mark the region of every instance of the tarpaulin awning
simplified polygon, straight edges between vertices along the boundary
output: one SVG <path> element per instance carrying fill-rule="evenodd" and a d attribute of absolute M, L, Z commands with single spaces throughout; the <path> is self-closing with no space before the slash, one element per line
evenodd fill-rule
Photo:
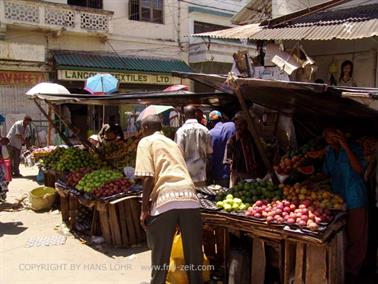
<path fill-rule="evenodd" d="M 247 25 L 239 26 L 227 29 L 210 32 L 195 34 L 191 35 L 194 37 L 206 37 L 220 39 L 248 39 L 255 34 L 261 30 L 261 27 L 257 24 L 249 24 Z"/>
<path fill-rule="evenodd" d="M 135 93 L 129 94 L 129 93 L 101 96 L 95 96 L 79 94 L 64 95 L 48 94 L 37 94 L 28 97 L 33 99 L 44 100 L 57 104 L 68 103 L 94 105 L 109 105 L 132 104 L 138 104 L 149 105 L 153 104 L 158 105 L 170 105 L 177 106 L 191 104 L 213 106 L 217 106 L 229 104 L 235 104 L 237 101 L 235 97 L 222 93 L 194 93 L 183 91 L 178 92 L 161 92 Z"/>
<path fill-rule="evenodd" d="M 255 79 L 251 78 L 238 78 L 231 84 L 227 82 L 226 76 L 191 73 L 174 73 L 174 75 L 196 81 L 223 92 L 234 94 L 235 88 L 239 88 L 243 96 L 250 101 L 284 113 L 293 113 L 310 114 L 318 116 L 336 117 L 340 118 L 344 117 L 355 118 L 374 119 L 378 123 L 378 111 L 368 106 L 378 105 L 378 89 L 370 88 L 346 88 L 330 86 L 324 84 L 284 81 Z M 361 99 L 361 102 L 355 102 L 356 98 Z"/>

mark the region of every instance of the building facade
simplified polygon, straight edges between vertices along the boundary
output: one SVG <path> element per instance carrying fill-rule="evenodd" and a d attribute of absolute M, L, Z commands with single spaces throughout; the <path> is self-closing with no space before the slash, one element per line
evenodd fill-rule
<path fill-rule="evenodd" d="M 120 79 L 120 91 L 162 90 L 169 85 L 180 83 L 189 84 L 171 76 L 171 71 L 205 71 L 217 70 L 223 73 L 231 68 L 233 48 L 227 48 L 228 45 L 243 47 L 240 42 L 208 42 L 191 38 L 190 33 L 220 29 L 231 26 L 231 17 L 247 2 L 242 0 L 207 1 L 203 0 L 124 0 L 52 0 L 48 1 L 30 0 L 0 0 L 0 112 L 10 119 L 7 125 L 29 112 L 35 120 L 43 120 L 39 111 L 23 93 L 37 83 L 44 81 L 52 81 L 65 85 L 72 93 L 83 92 L 85 78 L 99 72 L 112 73 Z M 88 116 L 93 111 L 80 109 L 78 113 Z M 109 113 L 124 113 L 125 109 L 109 110 Z M 210 67 L 202 64 L 211 62 Z M 81 117 L 76 121 L 84 121 Z"/>

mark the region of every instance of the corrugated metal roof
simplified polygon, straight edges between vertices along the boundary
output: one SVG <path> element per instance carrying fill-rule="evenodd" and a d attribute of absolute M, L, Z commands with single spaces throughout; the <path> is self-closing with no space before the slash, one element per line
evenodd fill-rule
<path fill-rule="evenodd" d="M 259 24 L 249 24 L 247 25 L 234 27 L 228 29 L 211 32 L 196 34 L 195 34 L 191 36 L 200 37 L 206 37 L 224 39 L 247 39 L 249 38 L 257 32 L 261 30 L 261 27 L 259 27 Z"/>
<path fill-rule="evenodd" d="M 78 67 L 95 70 L 112 70 L 133 71 L 150 72 L 169 73 L 173 71 L 190 72 L 191 68 L 183 61 L 178 60 L 160 59 L 125 56 L 105 55 L 78 53 L 64 53 L 55 52 L 54 57 L 58 69 L 61 69 L 69 67 Z"/>
<path fill-rule="evenodd" d="M 249 39 L 260 40 L 324 40 L 341 39 L 348 40 L 366 38 L 378 36 L 378 5 L 377 0 L 351 0 L 341 2 L 335 5 L 333 4 L 320 10 L 308 13 L 302 10 L 302 15 L 293 14 L 282 17 L 282 22 L 278 19 L 273 19 L 274 27 L 270 28 L 267 26 L 263 27 L 261 31 L 252 35 Z"/>
<path fill-rule="evenodd" d="M 342 23 L 349 22 L 353 22 L 366 21 L 378 18 L 378 4 L 376 3 L 366 5 L 346 7 L 341 9 L 335 9 L 330 8 L 313 14 L 305 15 L 301 17 L 288 22 L 287 24 L 291 27 L 301 26 L 322 25 L 329 25 Z M 353 1 L 348 4 L 352 5 Z"/>
<path fill-rule="evenodd" d="M 378 19 L 374 19 L 372 20 L 357 22 L 351 22 L 337 23 L 329 25 L 317 25 L 297 27 L 271 28 L 265 28 L 249 37 L 250 39 L 257 40 L 323 40 L 342 39 L 347 40 L 367 38 L 371 37 L 378 36 Z"/>
<path fill-rule="evenodd" d="M 298 15 L 299 12 L 282 17 L 282 23 L 280 19 L 273 19 L 274 27 L 270 28 L 268 26 L 260 26 L 253 24 L 219 31 L 205 34 L 198 34 L 194 36 L 206 36 L 216 38 L 248 39 L 257 40 L 323 40 L 342 39 L 347 40 L 367 38 L 378 36 L 378 5 L 377 0 L 368 0 L 364 1 L 358 0 L 353 0 L 349 1 L 344 1 L 337 5 L 334 4 L 311 13 L 305 13 L 305 11 L 301 11 L 302 15 Z"/>
<path fill-rule="evenodd" d="M 242 25 L 244 24 L 259 23 L 262 21 L 270 19 L 272 16 L 272 0 L 251 0 L 248 4 L 243 7 L 240 11 L 231 18 L 231 22 L 234 24 Z"/>

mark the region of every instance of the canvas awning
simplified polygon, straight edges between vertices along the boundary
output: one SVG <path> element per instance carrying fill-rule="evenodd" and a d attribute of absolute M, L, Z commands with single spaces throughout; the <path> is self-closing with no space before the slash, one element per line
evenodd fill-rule
<path fill-rule="evenodd" d="M 213 75 L 194 73 L 182 73 L 176 72 L 174 75 L 196 81 L 223 92 L 230 94 L 234 94 L 235 88 L 239 88 L 246 99 L 253 102 L 284 113 L 292 113 L 311 114 L 319 116 L 338 117 L 364 118 L 368 119 L 375 118 L 378 123 L 378 109 L 373 109 L 378 103 L 378 89 L 374 88 L 347 88 L 331 86 L 324 84 L 271 80 L 266 80 L 250 78 L 237 78 L 231 85 L 227 81 L 227 77 L 218 75 Z M 354 100 L 361 100 L 361 103 Z"/>
<path fill-rule="evenodd" d="M 233 104 L 237 101 L 234 97 L 224 93 L 194 93 L 183 91 L 177 92 L 158 92 L 136 93 L 124 93 L 102 96 L 97 96 L 82 94 L 59 95 L 53 94 L 36 94 L 32 96 L 28 96 L 32 99 L 45 100 L 56 104 L 69 103 L 76 104 L 99 105 L 139 104 L 148 105 L 154 104 L 161 105 L 170 105 L 177 106 L 191 104 L 210 106 L 214 106 L 214 107 L 226 104 Z"/>

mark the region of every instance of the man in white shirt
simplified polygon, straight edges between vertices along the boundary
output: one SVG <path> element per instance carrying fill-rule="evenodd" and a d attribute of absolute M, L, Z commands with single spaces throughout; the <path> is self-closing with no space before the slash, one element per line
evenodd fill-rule
<path fill-rule="evenodd" d="M 177 128 L 180 126 L 180 112 L 176 109 L 174 109 L 170 112 L 169 117 L 170 123 L 170 127 Z"/>
<path fill-rule="evenodd" d="M 22 177 L 19 170 L 21 151 L 22 145 L 27 144 L 27 139 L 30 135 L 30 131 L 29 126 L 32 121 L 32 119 L 30 116 L 26 115 L 23 120 L 18 121 L 13 124 L 8 133 L 7 137 L 10 141 L 9 145 L 10 155 L 12 166 L 12 173 L 13 177 Z"/>
<path fill-rule="evenodd" d="M 191 177 L 196 186 L 201 186 L 206 185 L 207 176 L 206 175 L 207 165 L 213 151 L 210 133 L 208 129 L 197 121 L 196 116 L 196 110 L 194 106 L 188 106 L 184 108 L 184 113 L 186 121 L 182 127 L 177 130 L 175 138 L 175 141 L 180 147 L 183 150 L 185 161 Z"/>

